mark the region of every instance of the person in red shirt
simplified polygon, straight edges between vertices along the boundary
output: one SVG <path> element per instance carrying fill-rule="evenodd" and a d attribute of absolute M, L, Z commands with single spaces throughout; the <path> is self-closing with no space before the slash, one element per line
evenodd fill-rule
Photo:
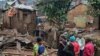
<path fill-rule="evenodd" d="M 86 46 L 85 44 L 84 52 L 83 56 L 94 56 L 94 46 L 91 39 L 89 37 L 86 41 Z"/>
<path fill-rule="evenodd" d="M 74 40 L 76 40 L 76 37 L 75 36 L 71 36 L 70 39 L 72 46 L 73 44 L 75 56 L 79 56 L 80 51 L 80 47 L 78 43 Z"/>

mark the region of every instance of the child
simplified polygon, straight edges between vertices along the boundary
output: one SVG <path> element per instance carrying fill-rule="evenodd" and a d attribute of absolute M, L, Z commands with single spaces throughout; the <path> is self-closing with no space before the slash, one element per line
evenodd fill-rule
<path fill-rule="evenodd" d="M 43 55 L 43 54 L 45 50 L 45 45 L 44 47 L 43 42 L 41 38 L 37 38 L 36 40 L 37 40 L 35 44 L 34 43 L 33 52 L 33 56 L 39 56 Z"/>

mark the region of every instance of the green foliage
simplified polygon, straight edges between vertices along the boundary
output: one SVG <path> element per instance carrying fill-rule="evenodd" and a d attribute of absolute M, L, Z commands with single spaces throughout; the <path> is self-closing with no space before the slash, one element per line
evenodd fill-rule
<path fill-rule="evenodd" d="M 100 40 L 96 40 L 96 42 L 95 42 L 98 47 L 100 47 Z"/>
<path fill-rule="evenodd" d="M 88 0 L 92 8 L 91 9 L 91 13 L 89 14 L 92 14 L 97 17 L 100 16 L 100 0 Z"/>
<path fill-rule="evenodd" d="M 100 40 L 96 39 L 92 39 L 93 43 L 96 44 L 97 47 L 100 47 Z"/>
<path fill-rule="evenodd" d="M 66 19 L 67 15 L 68 10 L 69 11 L 71 0 L 44 0 L 40 1 L 38 5 L 38 9 L 42 11 L 48 18 L 49 23 L 50 22 L 53 22 L 59 25 L 59 24 L 63 24 L 61 23 L 66 22 L 67 18 Z"/>

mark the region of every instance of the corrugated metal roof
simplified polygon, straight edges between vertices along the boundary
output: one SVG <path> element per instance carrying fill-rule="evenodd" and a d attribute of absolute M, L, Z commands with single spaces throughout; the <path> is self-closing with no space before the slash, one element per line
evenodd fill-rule
<path fill-rule="evenodd" d="M 87 0 L 73 0 L 71 4 L 70 9 L 72 9 L 76 7 L 81 4 L 86 4 L 87 6 L 88 2 Z"/>
<path fill-rule="evenodd" d="M 32 0 L 27 0 L 27 5 L 33 5 L 34 1 Z"/>
<path fill-rule="evenodd" d="M 7 0 L 7 4 L 10 5 L 14 4 L 17 0 Z"/>
<path fill-rule="evenodd" d="M 22 4 L 29 5 L 35 5 L 37 2 L 37 0 L 16 0 L 18 1 Z"/>
<path fill-rule="evenodd" d="M 23 3 L 19 3 L 19 1 L 21 2 L 22 0 L 20 0 L 18 1 L 18 0 L 16 1 L 16 5 L 14 6 L 15 8 L 20 8 L 20 9 L 28 9 L 28 10 L 31 10 L 31 11 L 36 10 L 36 6 L 35 5 L 36 5 L 36 0 L 24 0 Z M 24 4 L 23 4 L 24 3 Z"/>
<path fill-rule="evenodd" d="M 20 4 L 19 1 L 22 1 L 22 0 L 0 0 L 0 9 L 5 10 L 7 9 L 7 6 L 6 5 L 10 6 L 14 3 L 15 3 L 14 7 L 22 9 L 35 10 L 36 10 L 36 6 L 35 5 L 37 4 L 37 0 L 24 0 L 23 1 L 25 1 L 25 4 L 21 3 L 23 4 Z"/>
<path fill-rule="evenodd" d="M 14 6 L 15 8 L 24 9 L 30 10 L 34 10 L 35 9 L 30 6 L 25 5 L 21 4 L 18 4 Z"/>

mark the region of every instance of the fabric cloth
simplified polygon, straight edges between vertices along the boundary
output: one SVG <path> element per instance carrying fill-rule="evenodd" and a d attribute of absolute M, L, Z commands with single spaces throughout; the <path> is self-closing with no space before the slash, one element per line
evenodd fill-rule
<path fill-rule="evenodd" d="M 45 45 L 39 45 L 36 43 L 35 45 L 34 43 L 33 50 L 33 56 L 37 56 L 37 54 L 40 56 L 46 56 L 47 55 L 47 51 L 44 46 Z"/>
<path fill-rule="evenodd" d="M 80 56 L 83 56 L 83 51 L 85 50 L 80 50 Z"/>
<path fill-rule="evenodd" d="M 69 40 L 72 42 L 75 41 L 76 37 L 75 39 L 75 36 L 71 36 Z"/>
<path fill-rule="evenodd" d="M 78 43 L 80 47 L 80 50 L 84 50 L 85 43 L 85 39 L 83 38 L 76 38 L 76 40 Z"/>
<path fill-rule="evenodd" d="M 48 54 L 47 50 L 46 48 L 43 54 L 43 56 L 49 56 L 46 54 Z"/>
<path fill-rule="evenodd" d="M 45 37 L 46 33 L 47 34 L 45 31 L 38 30 L 34 30 L 33 33 L 33 35 L 38 36 Z"/>
<path fill-rule="evenodd" d="M 45 49 L 44 53 L 38 56 L 49 56 L 46 54 L 48 54 L 46 49 Z"/>
<path fill-rule="evenodd" d="M 13 17 L 16 13 L 16 9 L 14 8 L 12 8 L 8 10 L 8 14 L 6 14 L 10 17 Z"/>
<path fill-rule="evenodd" d="M 70 34 L 67 32 L 66 32 L 62 35 L 64 35 L 66 39 L 69 39 Z"/>
<path fill-rule="evenodd" d="M 66 45 L 66 43 L 64 41 L 63 44 L 62 43 L 59 43 L 59 46 L 58 46 L 58 56 L 66 56 L 67 54 L 66 51 L 64 50 L 65 46 L 64 45 Z M 63 44 L 65 44 L 63 45 Z"/>
<path fill-rule="evenodd" d="M 33 56 L 36 56 L 38 53 L 39 46 L 36 42 L 36 44 L 34 44 L 33 49 Z"/>
<path fill-rule="evenodd" d="M 80 51 L 80 48 L 78 43 L 74 41 L 75 42 L 71 42 L 71 43 L 74 47 L 75 56 L 78 56 Z"/>
<path fill-rule="evenodd" d="M 39 55 L 43 54 L 45 52 L 45 48 L 44 45 L 40 45 L 38 51 Z"/>
<path fill-rule="evenodd" d="M 92 42 L 90 42 L 86 44 L 84 50 L 83 56 L 94 56 L 94 46 Z"/>
<path fill-rule="evenodd" d="M 67 48 L 67 56 L 75 56 L 74 47 L 71 43 L 70 43 Z"/>

